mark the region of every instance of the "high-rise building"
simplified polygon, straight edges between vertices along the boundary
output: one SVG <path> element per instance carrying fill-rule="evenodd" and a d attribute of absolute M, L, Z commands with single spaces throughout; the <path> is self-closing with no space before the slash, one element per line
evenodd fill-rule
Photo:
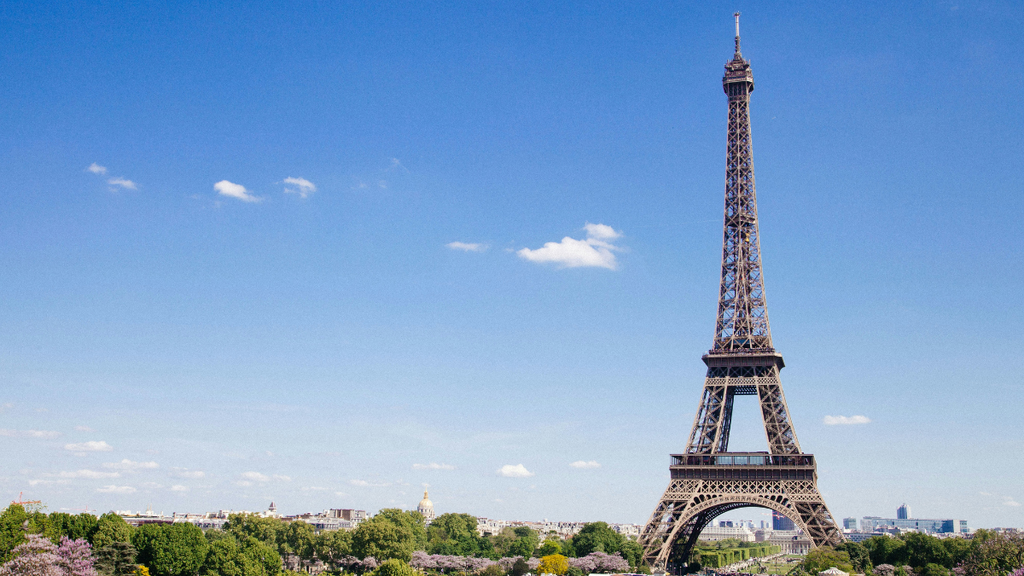
<path fill-rule="evenodd" d="M 843 519 L 843 525 L 844 529 L 853 530 L 857 530 L 857 519 L 854 517 L 849 517 Z"/>
<path fill-rule="evenodd" d="M 911 518 L 911 511 L 909 506 L 904 503 L 897 510 L 897 519 L 906 520 Z"/>
<path fill-rule="evenodd" d="M 795 530 L 795 523 L 788 517 L 776 511 L 772 511 L 772 524 L 773 530 Z"/>

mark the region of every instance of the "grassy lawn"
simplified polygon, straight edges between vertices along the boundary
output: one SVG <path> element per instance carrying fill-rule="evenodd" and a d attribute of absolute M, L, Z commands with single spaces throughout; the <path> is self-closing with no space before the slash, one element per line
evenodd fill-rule
<path fill-rule="evenodd" d="M 772 561 L 754 564 L 745 569 L 744 572 L 759 573 L 773 575 L 785 575 L 803 560 L 803 556 L 795 555 L 789 555 L 785 557 L 774 559 Z"/>

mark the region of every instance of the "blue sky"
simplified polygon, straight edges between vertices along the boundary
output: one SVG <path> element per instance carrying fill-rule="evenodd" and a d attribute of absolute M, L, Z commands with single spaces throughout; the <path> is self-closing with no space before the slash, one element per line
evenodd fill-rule
<path fill-rule="evenodd" d="M 720 260 L 726 105 L 720 84 L 723 64 L 732 56 L 732 11 L 743 11 L 743 49 L 757 80 L 751 104 L 766 284 L 775 345 L 787 358 L 783 381 L 802 448 L 818 456 L 821 488 L 835 516 L 891 515 L 905 501 L 917 516 L 966 518 L 973 526 L 1024 526 L 1021 324 L 1022 120 L 1024 6 L 1010 2 L 859 3 L 845 7 L 802 3 L 312 3 L 14 3 L 0 11 L 0 493 L 42 500 L 52 509 L 258 510 L 275 499 L 283 512 L 415 505 L 427 484 L 437 509 L 500 518 L 645 522 L 667 482 L 667 454 L 683 450 L 704 379 L 700 355 L 711 346 Z M 765 449 L 755 406 L 738 403 L 732 448 Z M 871 423 L 828 426 L 826 416 L 859 416 Z"/>

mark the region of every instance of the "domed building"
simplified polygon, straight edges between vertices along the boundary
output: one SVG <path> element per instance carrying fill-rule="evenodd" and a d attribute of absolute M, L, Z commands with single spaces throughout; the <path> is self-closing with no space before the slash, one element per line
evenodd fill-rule
<path fill-rule="evenodd" d="M 427 491 L 425 491 L 423 498 L 418 505 L 417 510 L 425 519 L 429 524 L 435 517 L 433 503 L 429 500 Z"/>

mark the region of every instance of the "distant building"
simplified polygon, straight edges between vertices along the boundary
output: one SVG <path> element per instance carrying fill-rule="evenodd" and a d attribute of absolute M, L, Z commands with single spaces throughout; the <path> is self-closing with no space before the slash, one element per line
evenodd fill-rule
<path fill-rule="evenodd" d="M 843 520 L 843 525 L 844 529 L 849 530 L 857 530 L 857 519 L 854 517 L 848 517 Z"/>
<path fill-rule="evenodd" d="M 895 529 L 906 531 L 912 530 L 924 533 L 956 533 L 965 534 L 970 532 L 966 520 L 950 519 L 886 518 L 869 516 L 862 519 L 861 525 L 863 532 L 881 532 Z"/>
<path fill-rule="evenodd" d="M 771 545 L 779 545 L 782 553 L 789 554 L 807 554 L 813 545 L 808 536 L 801 531 L 797 530 L 776 530 L 766 534 L 763 541 Z"/>
<path fill-rule="evenodd" d="M 731 520 L 725 522 L 721 522 L 719 526 L 709 526 L 703 529 L 697 538 L 702 541 L 717 541 L 731 539 L 735 539 L 744 542 L 755 542 L 755 533 L 745 526 L 725 526 L 726 522 L 732 524 Z"/>
<path fill-rule="evenodd" d="M 428 491 L 424 491 L 424 496 L 417 507 L 417 511 L 423 516 L 427 523 L 431 522 L 435 517 L 434 508 L 432 502 L 428 499 Z"/>
<path fill-rule="evenodd" d="M 794 522 L 786 516 L 776 511 L 772 511 L 772 527 L 774 531 L 791 531 L 796 529 Z"/>
<path fill-rule="evenodd" d="M 911 511 L 909 506 L 904 503 L 897 510 L 897 514 L 896 518 L 900 520 L 907 520 L 911 518 Z"/>

